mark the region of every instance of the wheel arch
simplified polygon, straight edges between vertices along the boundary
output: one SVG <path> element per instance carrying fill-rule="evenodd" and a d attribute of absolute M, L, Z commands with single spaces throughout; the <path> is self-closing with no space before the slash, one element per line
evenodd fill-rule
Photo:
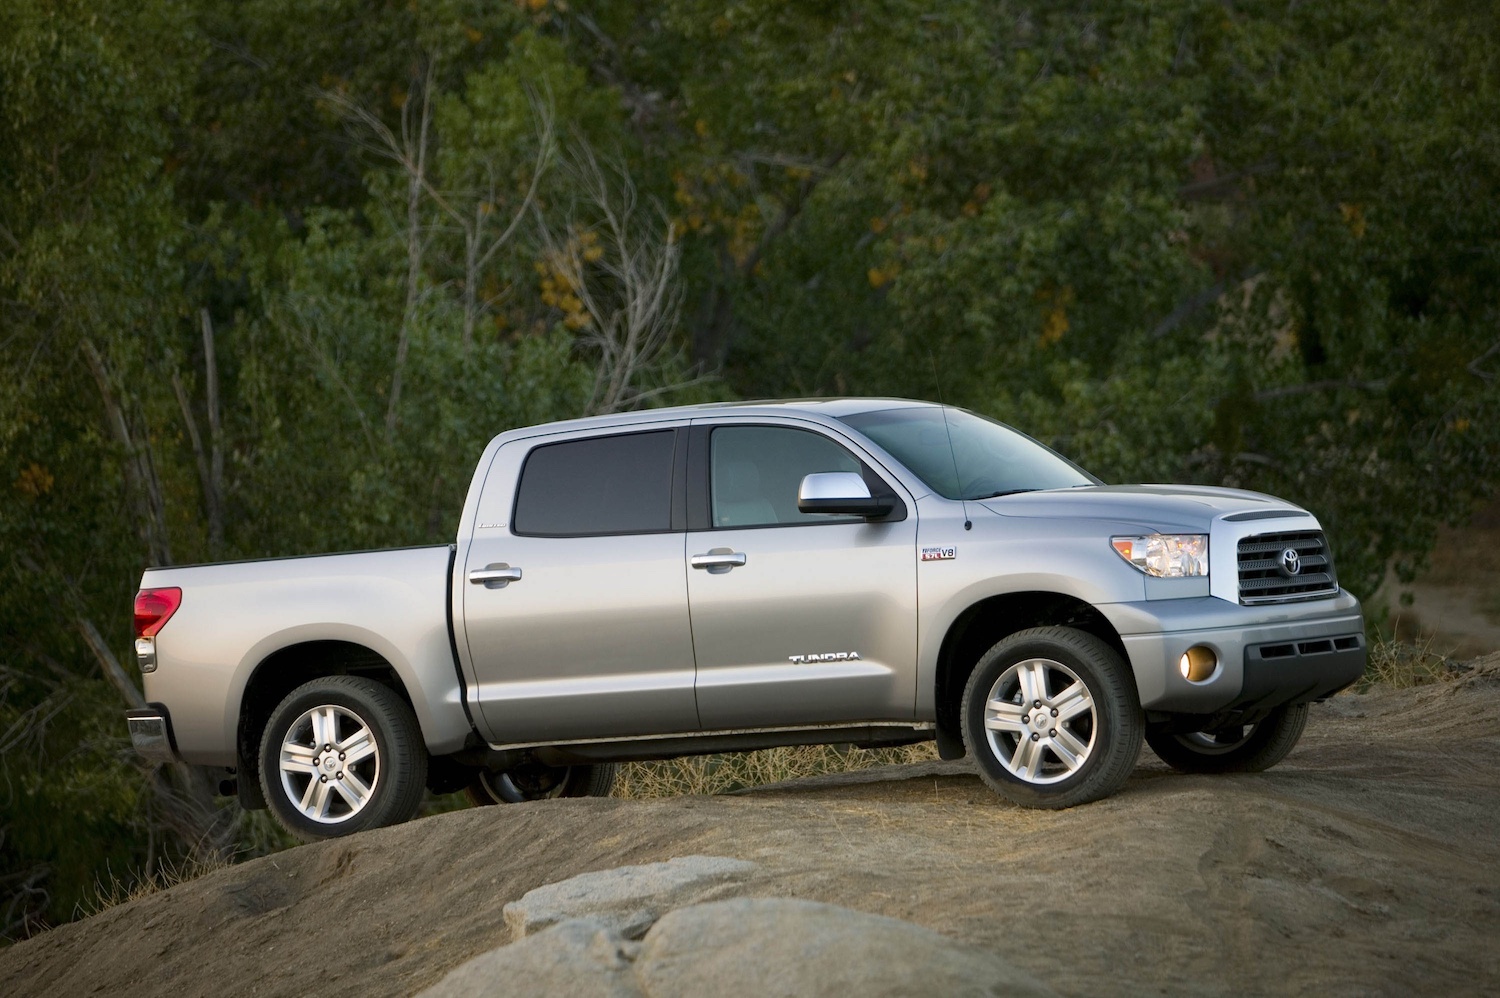
<path fill-rule="evenodd" d="M 258 779 L 260 739 L 272 712 L 289 693 L 310 680 L 338 675 L 355 675 L 371 679 L 391 689 L 415 711 L 415 704 L 398 671 L 388 659 L 373 649 L 353 641 L 334 639 L 317 639 L 302 641 L 280 648 L 263 658 L 250 673 L 240 698 L 236 730 L 236 765 L 241 803 L 248 808 L 263 808 Z"/>
<path fill-rule="evenodd" d="M 1127 664 L 1130 660 L 1118 632 L 1098 609 L 1078 597 L 1050 591 L 1022 591 L 989 596 L 970 605 L 955 618 L 942 639 L 936 664 L 934 698 L 939 752 L 946 758 L 957 758 L 964 754 L 960 723 L 960 702 L 969 677 L 984 652 L 1011 634 L 1034 627 L 1047 626 L 1070 627 L 1095 636 L 1115 650 Z M 1129 682 L 1135 683 L 1134 673 L 1129 672 Z"/>

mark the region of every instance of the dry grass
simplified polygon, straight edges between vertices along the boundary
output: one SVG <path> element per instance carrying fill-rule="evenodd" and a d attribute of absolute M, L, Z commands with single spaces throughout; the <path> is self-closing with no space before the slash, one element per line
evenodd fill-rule
<path fill-rule="evenodd" d="M 233 859 L 202 859 L 186 858 L 178 862 L 162 861 L 152 872 L 121 879 L 110 870 L 108 883 L 96 879 L 92 898 L 79 904 L 75 919 L 92 916 L 119 905 L 145 897 L 233 865 Z"/>
<path fill-rule="evenodd" d="M 667 797 L 694 794 L 722 794 L 747 787 L 824 774 L 937 759 L 935 746 L 928 742 L 904 747 L 871 750 L 825 745 L 783 747 L 745 753 L 689 757 L 664 761 L 626 764 L 620 767 L 612 796 L 631 798 Z"/>
<path fill-rule="evenodd" d="M 1376 684 L 1405 688 L 1451 680 L 1461 677 L 1467 673 L 1448 657 L 1433 651 L 1431 640 L 1416 644 L 1381 635 L 1370 646 L 1365 675 L 1358 688 L 1362 690 Z"/>

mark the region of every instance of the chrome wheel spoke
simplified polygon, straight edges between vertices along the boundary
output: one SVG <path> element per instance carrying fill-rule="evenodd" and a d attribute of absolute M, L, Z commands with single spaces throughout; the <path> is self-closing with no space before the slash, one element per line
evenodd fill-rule
<path fill-rule="evenodd" d="M 312 783 L 311 787 L 315 789 L 311 806 L 310 817 L 323 818 L 327 816 L 330 799 L 330 784 L 319 780 Z"/>
<path fill-rule="evenodd" d="M 1046 670 L 1045 665 L 1038 661 L 1031 661 L 1017 665 L 1017 677 L 1022 696 L 1023 706 L 1031 706 L 1036 700 L 1048 700 Z"/>
<path fill-rule="evenodd" d="M 344 766 L 351 766 L 375 754 L 377 749 L 371 731 L 366 727 L 362 727 L 357 731 L 336 746 L 344 755 L 342 762 Z"/>
<path fill-rule="evenodd" d="M 335 781 L 332 785 L 345 800 L 348 804 L 352 812 L 357 811 L 365 804 L 370 792 L 370 788 L 360 780 L 356 774 L 346 771 L 343 778 Z"/>
<path fill-rule="evenodd" d="M 317 794 L 317 788 L 323 784 L 315 777 L 310 779 L 304 791 L 298 804 L 299 809 L 305 814 L 311 813 L 312 803 Z"/>
<path fill-rule="evenodd" d="M 1028 737 L 1023 737 L 1018 743 L 1015 751 L 1011 758 L 1011 767 L 1018 777 L 1025 779 L 1034 779 L 1038 772 L 1042 758 L 1042 746 L 1040 741 L 1035 741 Z"/>
<path fill-rule="evenodd" d="M 1052 750 L 1062 762 L 1069 772 L 1076 771 L 1082 763 L 1084 757 L 1088 751 L 1088 746 L 1081 741 L 1070 731 L 1064 728 L 1059 728 L 1056 735 L 1052 740 Z"/>
<path fill-rule="evenodd" d="M 323 707 L 311 712 L 310 717 L 313 735 L 314 747 L 327 744 L 332 744 L 336 739 L 336 733 L 337 725 L 333 707 Z"/>
<path fill-rule="evenodd" d="M 1001 731 L 1025 737 L 1027 729 L 1024 721 L 1025 707 L 1002 700 L 989 700 L 986 705 L 985 728 L 994 731 Z"/>
<path fill-rule="evenodd" d="M 282 748 L 280 767 L 283 772 L 301 775 L 316 774 L 315 756 L 314 750 L 308 747 L 292 743 L 286 743 Z"/>
<path fill-rule="evenodd" d="M 1055 719 L 1058 724 L 1064 724 L 1080 715 L 1093 710 L 1093 703 L 1084 684 L 1080 682 L 1075 682 L 1057 696 L 1053 701 L 1052 706 L 1058 712 Z"/>

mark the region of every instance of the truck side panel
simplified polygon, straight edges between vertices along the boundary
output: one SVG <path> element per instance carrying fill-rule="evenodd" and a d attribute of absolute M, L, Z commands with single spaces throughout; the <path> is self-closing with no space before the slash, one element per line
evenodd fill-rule
<path fill-rule="evenodd" d="M 457 751 L 471 729 L 464 707 L 449 638 L 446 601 L 452 548 L 433 547 L 146 571 L 141 587 L 181 586 L 182 606 L 157 636 L 157 670 L 144 676 L 147 700 L 167 706 L 178 751 L 185 761 L 206 765 L 234 765 L 240 706 L 244 691 L 255 669 L 275 652 L 304 642 L 334 640 L 365 646 L 389 662 L 406 688 L 431 753 Z"/>

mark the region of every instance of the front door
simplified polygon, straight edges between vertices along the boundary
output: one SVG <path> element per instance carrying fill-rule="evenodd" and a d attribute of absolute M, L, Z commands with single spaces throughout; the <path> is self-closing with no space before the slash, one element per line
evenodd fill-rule
<path fill-rule="evenodd" d="M 708 504 L 707 521 L 687 534 L 688 587 L 697 664 L 697 705 L 704 730 L 718 730 L 913 718 L 916 683 L 916 521 L 905 503 L 883 520 L 799 513 L 796 496 L 803 476 L 814 472 L 862 473 L 873 492 L 898 493 L 865 461 L 820 428 L 724 422 L 694 432 L 695 452 L 706 438 L 707 454 L 692 457 L 688 474 L 707 477 L 705 488 L 687 490 Z"/>
<path fill-rule="evenodd" d="M 672 525 L 675 456 L 686 430 L 656 429 L 543 443 L 516 440 L 499 451 L 485 485 L 517 496 L 510 522 L 477 529 L 463 566 L 463 610 L 472 669 L 470 697 L 492 744 L 533 743 L 691 731 L 699 727 L 693 691 L 694 665 L 684 566 L 684 532 Z"/>

